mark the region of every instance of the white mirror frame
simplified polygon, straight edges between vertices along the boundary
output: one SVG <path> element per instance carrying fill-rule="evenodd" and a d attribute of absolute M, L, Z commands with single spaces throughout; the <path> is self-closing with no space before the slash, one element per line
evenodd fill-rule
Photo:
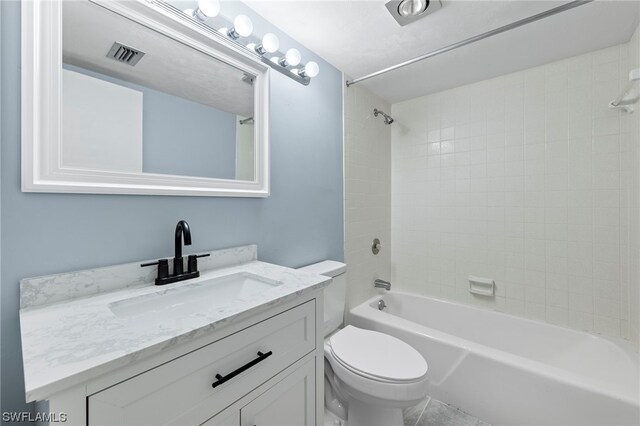
<path fill-rule="evenodd" d="M 132 0 L 87 0 L 166 35 L 202 52 L 256 76 L 254 102 L 254 140 L 255 146 L 254 181 L 246 181 L 141 173 L 113 172 L 88 169 L 61 168 L 61 89 L 62 67 L 62 0 L 32 0 L 21 2 L 22 14 L 22 192 L 136 194 L 245 197 L 268 197 L 269 190 L 269 67 L 261 63 L 259 59 L 242 50 L 211 29 L 154 1 Z"/>

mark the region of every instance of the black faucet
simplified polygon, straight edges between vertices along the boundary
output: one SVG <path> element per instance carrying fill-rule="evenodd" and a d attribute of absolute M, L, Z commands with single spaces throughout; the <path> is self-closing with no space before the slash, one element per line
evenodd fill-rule
<path fill-rule="evenodd" d="M 184 272 L 184 261 L 182 255 L 182 249 L 183 239 L 185 246 L 191 245 L 192 242 L 190 229 L 188 224 L 185 220 L 181 220 L 176 224 L 175 235 L 175 253 L 173 261 L 173 274 L 169 275 L 168 259 L 161 259 L 155 262 L 146 263 L 141 265 L 142 267 L 158 265 L 158 273 L 155 282 L 156 285 L 163 285 L 184 280 L 198 277 L 200 274 L 197 268 L 197 258 L 209 256 L 211 254 L 193 255 L 188 256 L 188 262 L 187 272 Z"/>
<path fill-rule="evenodd" d="M 184 266 L 182 255 L 182 241 L 184 237 L 184 245 L 187 246 L 192 244 L 190 228 L 188 224 L 185 220 L 181 220 L 176 224 L 175 235 L 175 255 L 173 260 L 174 270 L 174 275 L 182 274 Z"/>

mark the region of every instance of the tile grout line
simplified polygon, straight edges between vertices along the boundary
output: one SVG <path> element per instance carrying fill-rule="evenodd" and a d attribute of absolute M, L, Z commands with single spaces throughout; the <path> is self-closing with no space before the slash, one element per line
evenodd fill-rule
<path fill-rule="evenodd" d="M 427 401 L 424 405 L 422 410 L 419 415 L 414 426 L 416 426 L 419 424 L 422 417 L 427 407 L 432 400 L 432 398 L 431 397 L 427 397 Z"/>

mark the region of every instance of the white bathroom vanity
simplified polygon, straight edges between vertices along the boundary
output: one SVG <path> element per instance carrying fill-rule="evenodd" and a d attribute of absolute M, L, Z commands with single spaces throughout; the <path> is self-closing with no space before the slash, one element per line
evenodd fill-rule
<path fill-rule="evenodd" d="M 198 425 L 323 424 L 323 311 L 322 288 L 330 282 L 330 278 L 258 261 L 256 245 L 231 249 L 215 251 L 201 262 L 199 278 L 161 286 L 152 285 L 156 268 L 141 268 L 139 263 L 22 280 L 20 317 L 27 401 L 49 401 L 48 413 L 65 413 L 69 425 L 138 425 L 183 424 Z"/>

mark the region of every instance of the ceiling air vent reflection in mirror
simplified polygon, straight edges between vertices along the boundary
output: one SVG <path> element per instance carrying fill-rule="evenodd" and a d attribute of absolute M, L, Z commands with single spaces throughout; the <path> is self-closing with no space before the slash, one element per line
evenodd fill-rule
<path fill-rule="evenodd" d="M 145 54 L 146 53 L 122 44 L 115 41 L 111 48 L 107 54 L 107 57 L 111 58 L 119 62 L 127 64 L 134 67 Z"/>

